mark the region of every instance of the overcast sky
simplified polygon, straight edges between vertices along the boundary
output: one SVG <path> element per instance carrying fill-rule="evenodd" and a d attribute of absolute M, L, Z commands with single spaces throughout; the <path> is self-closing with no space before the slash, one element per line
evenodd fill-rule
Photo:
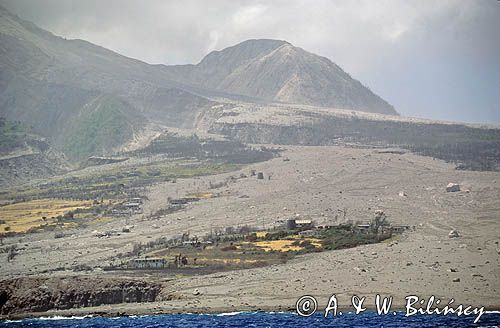
<path fill-rule="evenodd" d="M 218 50 L 251 38 L 270 38 L 283 39 L 309 51 L 329 58 L 393 105 L 403 115 L 456 121 L 500 123 L 500 2 L 493 0 L 415 0 L 284 1 L 262 1 L 214 0 L 209 1 L 121 0 L 0 0 L 1 4 L 15 14 L 61 36 L 84 39 L 131 57 L 151 63 L 177 64 L 196 63 L 211 50 Z"/>

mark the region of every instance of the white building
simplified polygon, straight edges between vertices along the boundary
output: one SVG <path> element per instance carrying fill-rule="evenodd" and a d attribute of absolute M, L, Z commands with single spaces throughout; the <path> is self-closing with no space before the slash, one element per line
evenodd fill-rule
<path fill-rule="evenodd" d="M 129 267 L 137 269 L 154 269 L 165 268 L 167 264 L 166 260 L 162 258 L 137 258 L 139 259 L 134 259 L 129 262 Z"/>

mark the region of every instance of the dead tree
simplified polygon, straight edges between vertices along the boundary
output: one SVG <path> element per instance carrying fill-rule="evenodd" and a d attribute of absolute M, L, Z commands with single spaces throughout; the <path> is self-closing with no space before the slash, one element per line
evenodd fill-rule
<path fill-rule="evenodd" d="M 12 261 L 15 257 L 17 255 L 18 255 L 17 249 L 16 245 L 12 245 L 8 250 L 7 258 L 8 262 Z"/>
<path fill-rule="evenodd" d="M 377 210 L 375 213 L 375 218 L 371 221 L 370 226 L 372 232 L 376 234 L 378 234 L 383 231 L 382 230 L 383 227 L 388 225 L 386 214 L 381 210 Z"/>

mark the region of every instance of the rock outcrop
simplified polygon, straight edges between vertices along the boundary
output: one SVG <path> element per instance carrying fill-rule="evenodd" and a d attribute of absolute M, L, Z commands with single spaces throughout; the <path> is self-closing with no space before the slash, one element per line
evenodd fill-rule
<path fill-rule="evenodd" d="M 456 192 L 460 191 L 460 185 L 456 183 L 449 183 L 446 188 L 446 191 L 449 192 Z"/>
<path fill-rule="evenodd" d="M 154 302 L 160 293 L 162 288 L 161 284 L 137 280 L 78 277 L 66 277 L 62 278 L 23 278 L 0 281 L 0 314 L 4 315 L 27 312 L 42 312 L 54 309 L 66 309 L 96 306 L 107 304 L 148 302 Z"/>
<path fill-rule="evenodd" d="M 122 162 L 127 160 L 129 158 L 116 158 L 108 157 L 90 156 L 85 162 L 81 163 L 81 167 L 96 166 L 110 164 Z"/>

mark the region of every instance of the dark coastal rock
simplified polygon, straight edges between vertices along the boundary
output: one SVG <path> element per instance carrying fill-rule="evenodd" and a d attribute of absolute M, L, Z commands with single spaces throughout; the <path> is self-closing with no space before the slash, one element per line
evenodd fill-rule
<path fill-rule="evenodd" d="M 89 307 L 109 304 L 151 302 L 156 300 L 162 289 L 161 285 L 144 281 L 102 278 L 64 277 L 66 278 L 24 278 L 0 281 L 0 314 L 4 315 L 9 314 L 27 312 L 42 312 L 54 309 L 60 310 L 83 307 Z"/>

